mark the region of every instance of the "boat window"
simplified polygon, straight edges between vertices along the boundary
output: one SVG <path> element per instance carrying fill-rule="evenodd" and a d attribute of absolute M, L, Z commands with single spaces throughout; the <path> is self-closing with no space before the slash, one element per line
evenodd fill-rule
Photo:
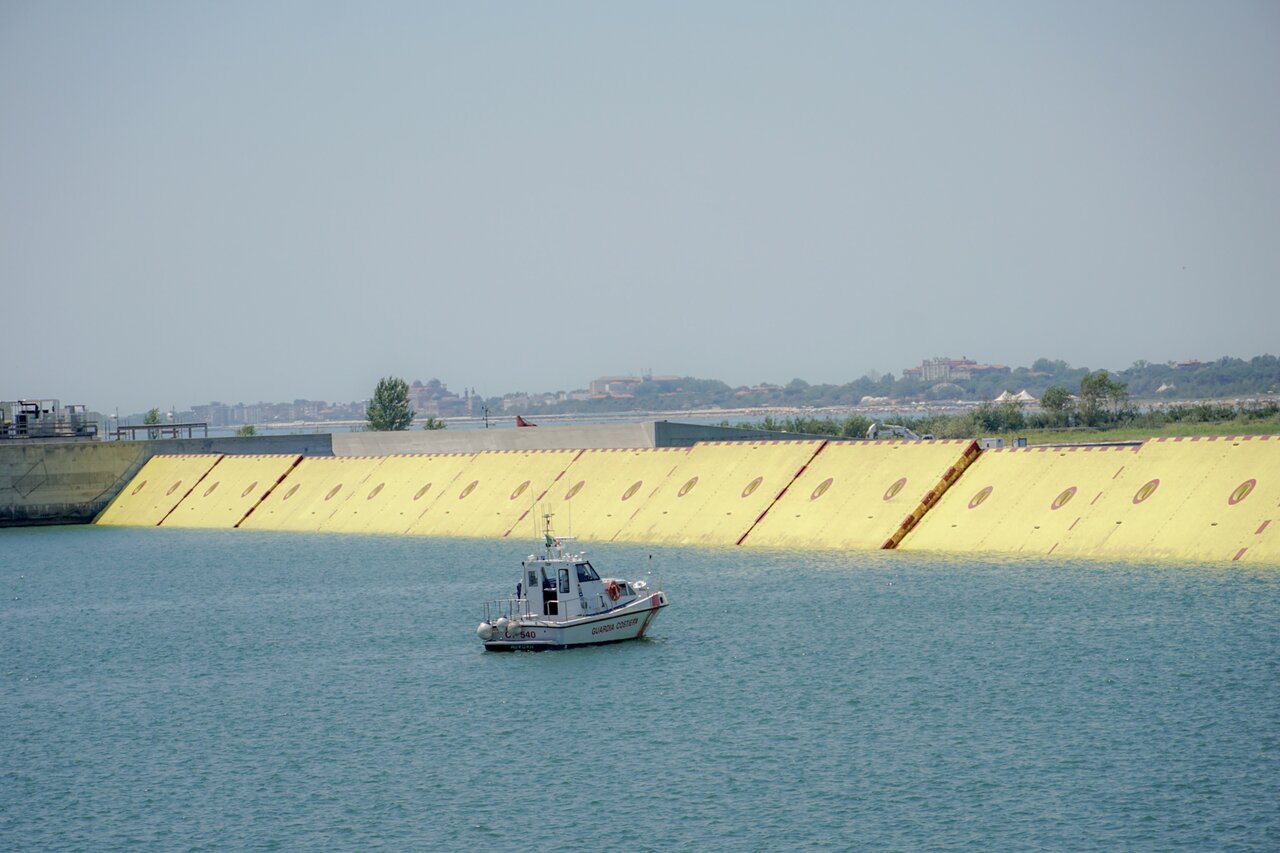
<path fill-rule="evenodd" d="M 576 563 L 578 582 L 598 581 L 599 577 L 593 568 L 589 563 Z"/>
<path fill-rule="evenodd" d="M 537 584 L 537 576 L 534 570 L 530 569 L 528 572 L 528 589 L 533 589 Z"/>
<path fill-rule="evenodd" d="M 569 572 L 567 568 L 561 568 L 558 573 L 559 577 L 559 592 L 566 595 L 569 591 Z"/>

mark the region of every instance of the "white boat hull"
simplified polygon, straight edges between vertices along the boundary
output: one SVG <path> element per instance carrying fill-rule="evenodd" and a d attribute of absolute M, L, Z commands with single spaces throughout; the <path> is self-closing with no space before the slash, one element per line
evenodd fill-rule
<path fill-rule="evenodd" d="M 641 638 L 650 627 L 661 609 L 668 604 L 665 592 L 658 591 L 624 606 L 602 613 L 571 618 L 560 621 L 543 618 L 525 618 L 503 631 L 495 631 L 492 637 L 484 642 L 486 650 L 553 650 L 606 644 Z"/>

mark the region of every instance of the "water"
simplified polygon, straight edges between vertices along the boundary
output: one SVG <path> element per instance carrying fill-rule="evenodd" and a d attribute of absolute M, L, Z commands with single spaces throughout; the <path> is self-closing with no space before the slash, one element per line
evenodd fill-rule
<path fill-rule="evenodd" d="M 589 553 L 605 573 L 636 574 L 651 552 L 673 600 L 644 642 L 557 653 L 485 654 L 474 634 L 481 599 L 513 591 L 523 544 L 239 532 L 67 528 L 0 532 L 0 844 L 2 850 L 717 850 L 1280 850 L 1280 570 L 926 558 L 901 553 L 823 554 L 600 546 Z"/>

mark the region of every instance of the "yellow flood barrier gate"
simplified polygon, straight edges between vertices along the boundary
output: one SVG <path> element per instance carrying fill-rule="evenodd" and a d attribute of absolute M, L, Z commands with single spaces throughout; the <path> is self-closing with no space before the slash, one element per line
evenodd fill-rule
<path fill-rule="evenodd" d="M 905 550 L 934 550 L 952 552 L 1049 553 L 1077 523 L 1080 514 L 1088 511 L 1137 456 L 1137 446 L 1105 447 L 1039 447 L 987 450 L 971 466 L 957 487 L 946 493 L 899 546 Z"/>
<path fill-rule="evenodd" d="M 566 470 L 582 450 L 531 450 L 527 451 L 489 451 L 477 453 L 457 477 L 407 530 L 410 535 L 465 537 L 503 537 L 516 527 L 527 524 L 531 536 L 535 528 L 531 517 L 538 503 L 565 474 Z"/>
<path fill-rule="evenodd" d="M 164 527 L 211 528 L 229 528 L 238 526 L 246 516 L 254 510 L 302 459 L 296 455 L 236 455 L 221 457 L 201 481 L 163 521 Z"/>
<path fill-rule="evenodd" d="M 155 526 L 160 524 L 183 500 L 222 457 L 218 454 L 195 455 L 157 455 L 149 459 L 130 482 L 97 517 L 95 524 L 121 526 Z"/>
<path fill-rule="evenodd" d="M 689 448 L 660 448 L 656 449 L 585 449 L 573 462 L 559 481 L 551 488 L 535 510 L 538 515 L 544 510 L 554 515 L 554 529 L 559 534 L 576 536 L 586 541 L 609 541 L 614 539 L 642 505 L 656 493 L 689 454 Z M 535 527 L 527 522 L 511 531 L 511 536 L 526 538 L 534 533 Z"/>
<path fill-rule="evenodd" d="M 359 492 L 355 492 L 323 522 L 321 529 L 335 532 L 360 533 L 405 534 L 439 497 L 448 492 L 459 476 L 473 461 L 475 453 L 453 453 L 430 455 L 401 455 L 386 457 L 365 479 Z"/>
<path fill-rule="evenodd" d="M 892 548 L 978 456 L 977 444 L 971 441 L 861 441 L 827 443 L 745 539 L 745 545 L 799 548 L 868 549 Z"/>
<path fill-rule="evenodd" d="M 1154 439 L 1136 447 L 1031 448 L 984 452 L 957 487 L 948 492 L 901 544 L 907 550 L 1052 554 L 1099 557 L 1233 561 L 1280 562 L 1280 548 L 1274 530 L 1280 517 L 1280 438 L 1263 436 Z"/>
<path fill-rule="evenodd" d="M 614 540 L 654 543 L 737 545 L 826 443 L 820 441 L 696 443 L 661 483 L 646 495 L 614 536 Z"/>
<path fill-rule="evenodd" d="M 1065 536 L 1054 553 L 1061 554 L 1225 561 L 1280 562 L 1280 547 L 1274 529 L 1280 516 L 1280 438 L 1247 436 L 1149 440 L 1143 445 L 1133 460 L 1074 529 Z"/>
<path fill-rule="evenodd" d="M 238 526 L 248 529 L 306 531 L 318 531 L 343 503 L 359 493 L 367 477 L 382 461 L 383 457 L 309 457 L 303 459 Z"/>
<path fill-rule="evenodd" d="M 854 442 L 816 441 L 703 443 L 680 449 L 508 451 L 387 457 L 157 456 L 148 461 L 95 522 L 104 525 L 212 527 L 499 538 L 535 536 L 543 513 L 553 513 L 555 531 L 588 540 L 794 548 L 913 550 L 1280 563 L 1280 437 L 1153 439 L 1139 446 L 1037 447 L 980 452 L 973 441 Z"/>

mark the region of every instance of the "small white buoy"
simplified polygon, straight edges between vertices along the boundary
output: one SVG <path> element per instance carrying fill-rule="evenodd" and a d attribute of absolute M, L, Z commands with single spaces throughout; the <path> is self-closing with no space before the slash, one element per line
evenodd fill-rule
<path fill-rule="evenodd" d="M 480 639 L 486 641 L 492 638 L 494 632 L 494 628 L 489 622 L 483 622 L 477 627 L 476 632 Z"/>

